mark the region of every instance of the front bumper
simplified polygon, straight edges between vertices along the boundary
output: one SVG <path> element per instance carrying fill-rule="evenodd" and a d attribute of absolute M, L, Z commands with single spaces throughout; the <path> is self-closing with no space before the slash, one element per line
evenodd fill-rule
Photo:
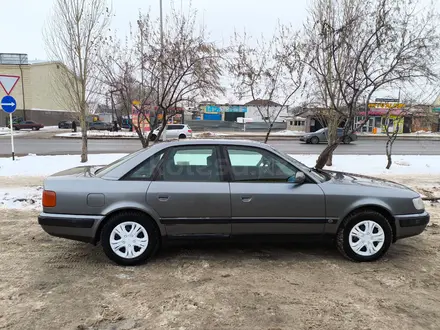
<path fill-rule="evenodd" d="M 400 239 L 404 238 L 418 235 L 422 233 L 425 229 L 430 220 L 430 216 L 428 212 L 425 212 L 417 214 L 401 215 L 395 216 L 396 224 L 396 239 Z"/>
<path fill-rule="evenodd" d="M 44 231 L 53 236 L 74 240 L 95 244 L 97 230 L 100 223 L 103 219 L 103 216 L 73 215 L 57 214 L 43 213 L 38 216 L 38 223 L 40 224 Z"/>

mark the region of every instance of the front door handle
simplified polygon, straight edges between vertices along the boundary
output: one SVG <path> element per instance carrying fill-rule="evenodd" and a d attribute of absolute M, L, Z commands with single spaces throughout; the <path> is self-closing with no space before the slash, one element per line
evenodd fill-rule
<path fill-rule="evenodd" d="M 162 202 L 165 202 L 169 200 L 169 196 L 158 196 L 158 200 Z"/>
<path fill-rule="evenodd" d="M 253 197 L 247 196 L 242 196 L 241 198 L 243 202 L 247 203 L 251 202 L 252 198 Z"/>

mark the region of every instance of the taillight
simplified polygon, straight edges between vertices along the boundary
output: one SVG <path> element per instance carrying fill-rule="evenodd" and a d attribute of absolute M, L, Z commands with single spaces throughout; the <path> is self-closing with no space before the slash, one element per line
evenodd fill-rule
<path fill-rule="evenodd" d="M 189 128 L 188 133 L 192 133 L 192 130 L 190 129 Z"/>
<path fill-rule="evenodd" d="M 56 193 L 52 191 L 44 190 L 43 192 L 42 203 L 43 207 L 55 207 L 56 205 Z"/>

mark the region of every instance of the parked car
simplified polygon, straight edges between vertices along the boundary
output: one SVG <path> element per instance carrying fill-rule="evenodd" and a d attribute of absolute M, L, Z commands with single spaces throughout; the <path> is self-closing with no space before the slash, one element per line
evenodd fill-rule
<path fill-rule="evenodd" d="M 169 139 L 174 139 L 178 138 L 180 139 L 191 138 L 192 136 L 192 131 L 190 127 L 188 125 L 184 124 L 168 124 L 165 129 L 166 131 L 166 138 Z M 153 131 L 153 133 L 150 138 L 153 141 L 155 141 L 159 132 L 159 128 L 158 128 Z"/>
<path fill-rule="evenodd" d="M 62 171 L 45 179 L 42 201 L 43 211 L 38 218 L 39 225 L 50 235 L 97 244 L 100 240 L 107 257 L 121 265 L 134 265 L 149 259 L 167 239 L 243 239 L 250 237 L 254 240 L 265 238 L 283 239 L 332 237 L 343 255 L 354 261 L 373 261 L 382 257 L 396 240 L 422 233 L 430 218 L 418 193 L 400 184 L 364 176 L 331 171 L 314 170 L 266 144 L 250 141 L 210 140 L 186 140 L 156 144 L 149 148 L 140 150 L 103 167 L 84 166 Z"/>
<path fill-rule="evenodd" d="M 315 132 L 309 133 L 308 133 L 300 137 L 300 141 L 306 142 L 307 143 L 316 144 L 324 142 L 327 142 L 328 132 L 328 128 L 323 128 Z M 357 140 L 357 136 L 354 132 L 344 138 L 343 142 L 344 144 L 348 144 L 352 142 Z M 338 127 L 337 132 L 338 137 L 342 136 L 343 134 L 343 129 Z"/>
<path fill-rule="evenodd" d="M 23 121 L 19 123 L 13 123 L 13 129 L 16 130 L 21 130 L 26 129 L 37 130 L 37 131 L 44 127 L 44 125 L 36 122 L 34 121 L 29 120 L 27 121 Z M 9 124 L 8 127 L 10 127 Z"/>
<path fill-rule="evenodd" d="M 112 123 L 97 121 L 95 122 L 88 123 L 88 129 L 91 130 L 101 130 L 112 131 L 114 126 L 113 125 Z"/>
<path fill-rule="evenodd" d="M 73 121 L 60 121 L 58 124 L 58 128 L 61 129 L 72 129 L 72 125 Z M 78 128 L 80 125 L 78 121 L 77 121 L 75 121 L 75 122 Z"/>

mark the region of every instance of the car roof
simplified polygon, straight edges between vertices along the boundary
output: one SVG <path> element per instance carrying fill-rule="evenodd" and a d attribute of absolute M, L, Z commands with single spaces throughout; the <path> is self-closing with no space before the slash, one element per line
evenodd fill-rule
<path fill-rule="evenodd" d="M 224 145 L 239 146 L 262 147 L 268 149 L 272 148 L 271 147 L 261 142 L 249 140 L 243 140 L 221 139 L 182 139 L 180 140 L 168 141 L 157 144 L 166 147 L 176 146 L 207 145 Z"/>

